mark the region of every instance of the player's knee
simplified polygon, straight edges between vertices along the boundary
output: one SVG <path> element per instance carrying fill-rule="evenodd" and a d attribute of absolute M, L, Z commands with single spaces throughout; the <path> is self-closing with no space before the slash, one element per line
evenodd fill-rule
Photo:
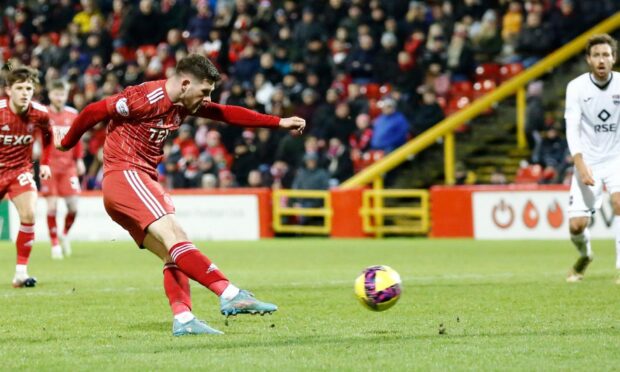
<path fill-rule="evenodd" d="M 569 222 L 569 230 L 572 235 L 576 235 L 580 234 L 584 231 L 587 226 L 588 220 L 586 219 L 571 219 Z"/>
<path fill-rule="evenodd" d="M 179 226 L 177 226 L 174 230 L 174 234 L 176 242 L 177 241 L 188 241 L 189 239 L 187 235 L 183 229 Z"/>
<path fill-rule="evenodd" d="M 20 223 L 33 224 L 35 221 L 35 215 L 33 211 L 25 211 L 21 213 L 19 213 Z"/>
<path fill-rule="evenodd" d="M 615 198 L 613 199 L 612 200 L 612 206 L 614 213 L 616 216 L 620 215 L 620 198 Z"/>

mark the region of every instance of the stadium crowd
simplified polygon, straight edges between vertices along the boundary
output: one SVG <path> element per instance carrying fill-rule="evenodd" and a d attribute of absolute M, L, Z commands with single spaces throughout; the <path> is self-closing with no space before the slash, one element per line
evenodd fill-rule
<path fill-rule="evenodd" d="M 165 146 L 164 160 L 160 166 L 161 180 L 168 188 L 280 187 L 324 189 L 338 184 L 363 167 L 427 129 L 460 107 L 454 89 L 460 82 L 476 82 L 476 68 L 484 64 L 528 67 L 620 7 L 612 0 L 465 0 L 461 1 L 355 0 L 319 0 L 309 1 L 275 0 L 4 0 L 0 20 L 0 62 L 31 65 L 39 70 L 43 89 L 38 96 L 45 103 L 45 84 L 62 77 L 71 85 L 70 104 L 79 110 L 90 102 L 118 92 L 128 85 L 169 77 L 178 59 L 192 52 L 207 55 L 225 76 L 213 99 L 220 103 L 244 106 L 257 111 L 282 116 L 298 115 L 310 123 L 303 137 L 265 129 L 245 130 L 200 118 L 188 120 Z M 564 161 L 557 152 L 566 147 L 556 120 L 543 121 L 541 125 L 532 124 L 531 138 L 535 161 L 544 165 Z M 84 148 L 88 172 L 83 181 L 86 189 L 100 188 L 102 148 L 106 130 L 103 123 L 88 134 Z"/>

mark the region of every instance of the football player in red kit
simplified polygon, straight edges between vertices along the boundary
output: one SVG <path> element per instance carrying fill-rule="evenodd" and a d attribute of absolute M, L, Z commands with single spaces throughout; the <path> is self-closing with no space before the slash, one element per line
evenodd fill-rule
<path fill-rule="evenodd" d="M 28 67 L 19 67 L 6 72 L 6 92 L 9 99 L 0 99 L 0 199 L 7 195 L 15 206 L 19 215 L 20 225 L 16 241 L 17 255 L 16 271 L 12 283 L 14 287 L 35 287 L 36 279 L 28 275 L 27 266 L 34 239 L 35 208 L 37 199 L 37 190 L 32 171 L 32 148 L 35 136 L 35 131 L 41 131 L 44 148 L 40 163 L 40 179 L 49 179 L 51 175 L 49 164 L 49 157 L 52 147 L 52 134 L 49 123 L 48 111 L 46 107 L 32 100 L 35 88 L 38 83 L 38 72 Z"/>
<path fill-rule="evenodd" d="M 78 196 L 81 190 L 78 176 L 83 175 L 86 170 L 82 158 L 82 148 L 80 140 L 71 152 L 63 152 L 56 149 L 51 150 L 50 161 L 50 167 L 54 177 L 41 181 L 41 192 L 47 202 L 47 222 L 51 245 L 51 255 L 53 259 L 61 259 L 65 256 L 71 256 L 71 247 L 68 235 L 77 213 Z M 48 91 L 50 102 L 48 108 L 51 126 L 55 132 L 66 132 L 70 127 L 77 114 L 77 110 L 66 105 L 68 97 L 68 86 L 61 80 L 56 80 L 50 84 Z M 57 226 L 57 207 L 59 198 L 63 198 L 66 204 L 67 211 L 62 232 L 59 233 Z"/>
<path fill-rule="evenodd" d="M 193 245 L 175 217 L 172 200 L 157 181 L 156 167 L 162 159 L 164 142 L 171 132 L 177 130 L 187 116 L 192 115 L 243 126 L 281 128 L 302 132 L 306 120 L 297 117 L 283 118 L 258 113 L 241 107 L 222 105 L 211 102 L 211 94 L 220 78 L 217 68 L 205 57 L 193 53 L 177 63 L 175 74 L 167 80 L 154 81 L 126 88 L 123 92 L 86 106 L 61 142 L 60 149 L 67 150 L 76 145 L 83 133 L 101 121 L 109 121 L 104 149 L 104 176 L 102 184 L 105 208 L 110 217 L 128 231 L 138 246 L 148 249 L 164 261 L 164 288 L 174 316 L 173 335 L 197 334 L 222 334 L 192 315 L 188 276 L 216 294 L 220 299 L 220 310 L 225 316 L 248 313 L 270 313 L 277 310 L 277 306 L 258 300 L 249 292 L 233 285 L 216 265 Z"/>

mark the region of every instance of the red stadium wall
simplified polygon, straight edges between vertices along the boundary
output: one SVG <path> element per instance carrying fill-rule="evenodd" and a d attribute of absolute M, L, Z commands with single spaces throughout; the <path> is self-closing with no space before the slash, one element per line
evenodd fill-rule
<path fill-rule="evenodd" d="M 569 196 L 569 187 L 562 185 L 512 185 L 498 186 L 488 185 L 484 186 L 435 186 L 430 189 L 431 207 L 431 237 L 443 238 L 510 239 L 566 239 L 568 235 L 568 217 L 567 212 Z M 608 197 L 602 208 L 594 215 L 591 229 L 593 236 L 600 238 L 612 237 L 611 226 L 613 214 Z"/>

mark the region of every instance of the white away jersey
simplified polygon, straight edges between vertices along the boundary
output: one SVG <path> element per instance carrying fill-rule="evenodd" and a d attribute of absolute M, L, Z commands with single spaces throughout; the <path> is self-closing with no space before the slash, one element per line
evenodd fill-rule
<path fill-rule="evenodd" d="M 565 112 L 567 139 L 571 154 L 581 153 L 587 165 L 596 164 L 620 156 L 620 73 L 612 72 L 611 80 L 605 85 L 601 87 L 596 85 L 590 73 L 585 73 L 574 79 L 568 84 L 566 92 L 566 107 Z"/>

